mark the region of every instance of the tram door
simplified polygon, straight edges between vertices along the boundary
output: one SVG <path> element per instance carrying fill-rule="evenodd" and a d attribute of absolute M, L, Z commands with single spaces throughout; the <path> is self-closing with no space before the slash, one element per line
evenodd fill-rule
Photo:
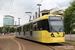
<path fill-rule="evenodd" d="M 30 36 L 32 36 L 33 28 L 33 23 L 30 23 Z"/>

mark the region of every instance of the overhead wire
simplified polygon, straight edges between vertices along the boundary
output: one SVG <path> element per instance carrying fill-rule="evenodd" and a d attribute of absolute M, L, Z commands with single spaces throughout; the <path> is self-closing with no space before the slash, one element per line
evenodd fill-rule
<path fill-rule="evenodd" d="M 11 14 L 13 6 L 14 0 L 12 0 L 10 11 L 10 15 Z"/>
<path fill-rule="evenodd" d="M 34 10 L 37 6 L 38 5 L 35 5 L 30 11 Z M 38 3 L 36 4 L 39 4 L 44 0 L 42 0 Z M 25 14 L 24 16 L 26 16 Z"/>
<path fill-rule="evenodd" d="M 10 9 L 12 0 L 10 0 L 8 11 L 8 15 L 10 13 Z"/>
<path fill-rule="evenodd" d="M 36 5 L 29 11 L 33 11 L 37 6 L 38 5 Z M 38 3 L 37 4 L 39 4 L 44 0 L 42 0 Z"/>
<path fill-rule="evenodd" d="M 22 15 L 24 16 L 20 16 L 23 17 L 27 15 L 27 14 Z"/>
<path fill-rule="evenodd" d="M 8 14 L 11 14 L 12 9 L 14 0 L 11 0 L 9 6 L 8 10 Z"/>
<path fill-rule="evenodd" d="M 33 9 L 37 7 L 37 5 L 30 10 L 31 12 Z M 41 1 L 40 3 L 39 1 L 39 4 L 44 1 L 42 0 Z"/>
<path fill-rule="evenodd" d="M 38 6 L 36 6 L 29 11 L 31 11 L 35 8 Z"/>
<path fill-rule="evenodd" d="M 40 3 L 39 1 L 39 4 L 44 1 L 42 0 L 41 1 Z"/>

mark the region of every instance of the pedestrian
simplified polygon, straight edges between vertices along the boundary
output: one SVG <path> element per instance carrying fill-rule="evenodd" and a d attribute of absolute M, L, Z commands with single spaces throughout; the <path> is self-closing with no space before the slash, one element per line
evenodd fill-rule
<path fill-rule="evenodd" d="M 4 34 L 5 33 L 1 34 L 4 35 Z"/>
<path fill-rule="evenodd" d="M 69 35 L 69 32 L 68 33 Z"/>
<path fill-rule="evenodd" d="M 1 32 L 0 34 L 1 36 Z"/>

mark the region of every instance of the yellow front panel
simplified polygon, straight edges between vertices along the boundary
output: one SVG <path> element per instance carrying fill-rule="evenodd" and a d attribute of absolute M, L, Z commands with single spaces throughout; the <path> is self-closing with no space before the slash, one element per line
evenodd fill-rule
<path fill-rule="evenodd" d="M 65 38 L 63 37 L 59 37 L 55 38 L 51 38 L 51 43 L 56 43 L 61 42 L 65 42 Z"/>
<path fill-rule="evenodd" d="M 61 42 L 65 42 L 65 37 L 63 37 L 63 33 L 65 32 L 59 32 L 59 34 L 55 32 L 54 31 L 53 33 L 55 37 L 51 37 L 51 34 L 52 32 L 49 32 L 45 30 L 41 31 L 36 31 L 37 41 L 44 43 L 54 43 Z"/>
<path fill-rule="evenodd" d="M 40 37 L 42 37 L 41 42 L 46 42 L 47 41 L 46 37 L 46 33 L 48 32 L 44 31 L 40 31 L 42 32 L 42 36 Z"/>
<path fill-rule="evenodd" d="M 43 30 L 41 31 L 33 31 L 33 39 L 36 41 L 44 43 L 56 43 L 61 42 L 65 42 L 65 35 L 63 38 L 63 33 L 65 32 L 59 32 L 59 34 L 55 32 L 48 32 L 47 30 Z M 53 33 L 55 37 L 53 37 L 52 38 L 51 33 Z"/>
<path fill-rule="evenodd" d="M 47 33 L 49 32 L 45 30 L 43 31 L 42 32 L 42 38 L 41 42 L 45 42 L 44 43 L 46 42 L 47 43 L 51 40 L 47 40 L 50 39 L 51 35 L 50 37 L 50 33 Z"/>
<path fill-rule="evenodd" d="M 62 37 L 64 32 L 59 32 L 57 33 L 57 32 L 50 32 L 53 33 L 55 37 Z M 59 34 L 58 34 L 59 33 Z"/>

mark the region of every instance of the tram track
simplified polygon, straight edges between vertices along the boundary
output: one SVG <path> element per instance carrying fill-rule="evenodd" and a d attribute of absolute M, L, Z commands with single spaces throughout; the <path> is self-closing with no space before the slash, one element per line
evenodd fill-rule
<path fill-rule="evenodd" d="M 53 50 L 75 50 L 75 46 L 73 45 L 71 45 L 67 43 L 58 43 L 54 44 L 48 44 L 46 45 L 45 43 L 45 47 L 46 46 Z"/>
<path fill-rule="evenodd" d="M 12 40 L 14 41 L 18 44 L 19 48 L 19 50 L 25 50 L 24 47 L 25 46 L 21 43 L 13 39 Z"/>
<path fill-rule="evenodd" d="M 3 38 L 8 44 L 6 48 L 4 49 L 7 50 L 8 50 L 10 44 L 9 41 Z"/>
<path fill-rule="evenodd" d="M 61 46 L 61 44 L 57 43 L 52 43 L 48 44 L 43 44 L 48 47 L 52 50 L 57 50 L 59 49 L 54 47 L 57 46 Z"/>
<path fill-rule="evenodd" d="M 75 46 L 75 44 L 65 42 L 65 43 L 62 44 L 67 44 Z"/>
<path fill-rule="evenodd" d="M 54 48 L 48 45 L 45 45 L 48 47 L 52 49 L 52 50 L 56 50 Z"/>
<path fill-rule="evenodd" d="M 70 43 L 60 43 L 64 45 L 62 46 L 67 46 L 71 47 L 71 50 L 73 50 L 74 49 L 75 50 L 75 46 L 75 45 L 74 45 Z"/>
<path fill-rule="evenodd" d="M 8 45 L 5 50 L 7 50 L 9 46 L 9 42 L 6 40 L 8 43 Z"/>
<path fill-rule="evenodd" d="M 33 42 L 44 45 L 48 47 L 53 50 L 54 50 L 56 49 L 52 47 L 54 46 L 49 46 L 51 45 L 41 43 L 34 41 L 26 39 L 25 40 L 32 42 Z M 23 39 L 24 41 L 24 38 L 22 38 Z M 21 39 L 21 38 L 20 37 L 20 39 Z"/>
<path fill-rule="evenodd" d="M 20 42 L 21 48 L 21 50 L 23 50 L 23 47 L 21 43 Z"/>
<path fill-rule="evenodd" d="M 24 50 L 25 50 L 24 45 L 23 44 L 19 42 L 21 46 L 21 49 Z"/>
<path fill-rule="evenodd" d="M 62 44 L 64 47 L 66 45 L 71 46 L 75 46 L 75 45 L 74 45 L 70 43 L 59 43 Z"/>
<path fill-rule="evenodd" d="M 43 44 L 43 43 L 39 43 L 40 42 L 30 41 L 30 40 L 26 40 L 26 39 L 19 39 L 19 38 L 16 38 L 17 41 L 19 41 L 20 43 L 23 43 L 21 45 L 24 44 L 26 48 L 28 50 L 29 46 L 31 46 L 30 48 L 32 48 L 31 50 L 33 49 L 32 46 L 34 46 L 34 45 L 32 45 L 32 44 L 35 44 L 35 47 L 36 45 L 39 45 L 39 46 L 41 45 L 43 46 L 50 49 L 50 50 L 74 50 L 74 48 L 72 47 L 73 49 L 71 49 L 71 47 L 69 49 L 67 48 L 68 46 L 74 46 L 69 44 L 65 44 L 65 43 L 51 43 L 51 44 Z M 31 44 L 31 45 L 28 46 L 28 44 Z M 26 41 L 24 42 L 24 41 Z M 27 43 L 29 43 L 27 44 Z M 34 43 L 35 42 L 35 43 Z M 32 46 L 31 45 L 32 45 Z M 28 46 L 28 47 L 27 46 Z M 42 49 L 42 48 L 41 49 Z"/>
<path fill-rule="evenodd" d="M 5 49 L 2 50 L 8 50 L 12 49 L 12 50 L 16 48 L 12 48 L 11 44 L 12 46 L 12 44 L 11 40 L 14 40 L 12 41 L 16 42 L 19 47 L 17 50 L 19 49 L 20 50 L 25 50 L 23 44 L 19 42 L 17 42 L 17 41 L 13 39 L 9 40 L 11 39 L 7 39 L 3 38 L 7 44 L 7 47 L 6 45 Z M 15 44 L 14 46 L 16 47 Z"/>
<path fill-rule="evenodd" d="M 62 45 L 61 46 L 57 46 L 58 48 L 62 48 L 66 50 L 66 49 L 69 50 L 75 50 L 75 45 L 73 45 L 69 43 L 58 43 Z"/>

